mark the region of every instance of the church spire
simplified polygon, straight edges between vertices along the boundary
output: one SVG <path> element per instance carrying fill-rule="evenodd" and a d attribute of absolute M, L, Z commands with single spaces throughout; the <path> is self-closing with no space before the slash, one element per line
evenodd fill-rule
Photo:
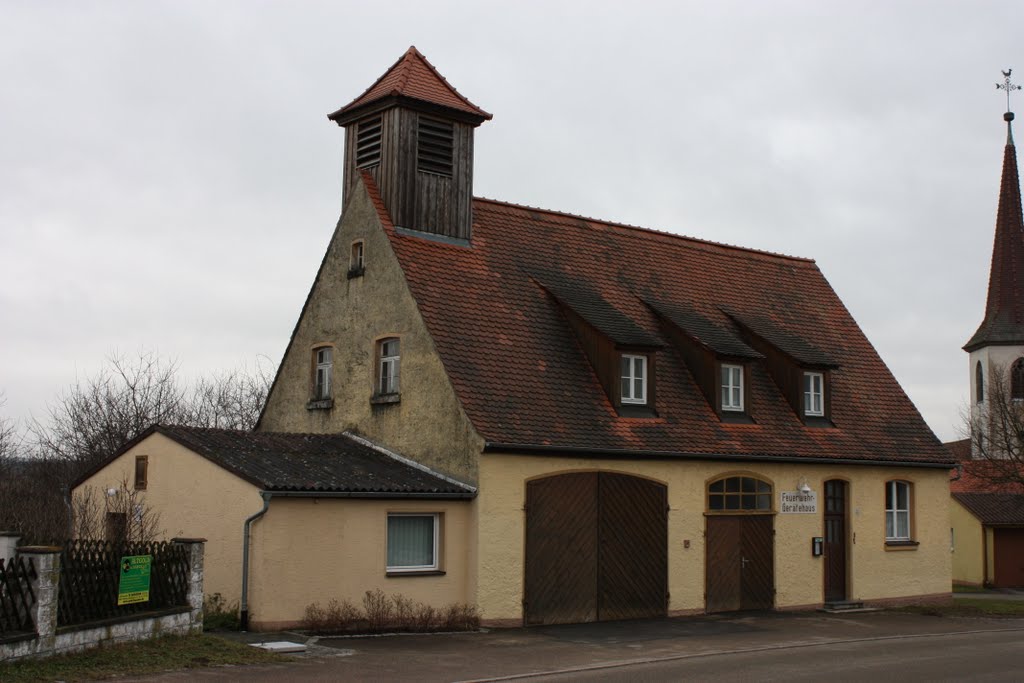
<path fill-rule="evenodd" d="M 1021 195 L 1016 154 L 1012 133 L 1013 114 L 1009 109 L 1009 95 L 1022 87 L 1010 82 L 1011 69 L 1003 72 L 1005 81 L 996 88 L 1007 92 L 1007 111 L 1004 115 L 1008 130 L 1004 156 L 985 317 L 979 328 L 964 348 L 968 352 L 989 345 L 1024 345 L 1024 219 L 1022 215 Z"/>

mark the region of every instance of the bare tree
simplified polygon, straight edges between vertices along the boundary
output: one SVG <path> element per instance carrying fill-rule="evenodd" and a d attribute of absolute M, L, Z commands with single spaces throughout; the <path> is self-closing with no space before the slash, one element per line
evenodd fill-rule
<path fill-rule="evenodd" d="M 109 541 L 132 543 L 156 541 L 162 534 L 159 515 L 145 502 L 145 492 L 134 489 L 125 476 L 117 486 L 104 491 L 88 485 L 77 491 L 72 501 L 72 514 L 75 538 L 104 538 Z"/>
<path fill-rule="evenodd" d="M 976 404 L 966 419 L 973 461 L 984 461 L 983 467 L 975 467 L 972 473 L 996 485 L 1017 486 L 1024 492 L 1024 398 L 1015 397 L 1014 393 L 1021 393 L 1024 387 L 1014 387 L 1009 373 L 1005 367 L 992 364 L 984 388 L 984 401 Z"/>
<path fill-rule="evenodd" d="M 260 358 L 251 372 L 241 369 L 237 369 L 221 373 L 209 378 L 201 378 L 192 389 L 184 423 L 191 425 L 226 429 L 249 430 L 254 428 L 266 399 L 273 377 L 272 366 L 266 358 Z"/>

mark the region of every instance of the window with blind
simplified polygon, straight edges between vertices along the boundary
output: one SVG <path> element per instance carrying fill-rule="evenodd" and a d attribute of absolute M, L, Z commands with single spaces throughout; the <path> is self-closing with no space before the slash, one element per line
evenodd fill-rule
<path fill-rule="evenodd" d="M 440 514 L 423 514 L 389 513 L 387 520 L 387 572 L 435 571 L 439 569 L 438 554 L 439 522 Z"/>

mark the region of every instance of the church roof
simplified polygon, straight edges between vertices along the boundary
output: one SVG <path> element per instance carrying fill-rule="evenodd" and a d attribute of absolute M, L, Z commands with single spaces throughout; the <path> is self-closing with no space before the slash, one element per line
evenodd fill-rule
<path fill-rule="evenodd" d="M 984 319 L 975 333 L 963 348 L 969 352 L 988 345 L 1011 345 L 1024 344 L 1024 220 L 1022 216 L 1021 196 L 1015 147 L 1008 129 L 1008 138 L 1004 151 L 1003 167 L 986 307 Z M 1007 124 L 1009 129 L 1013 115 L 1007 113 Z"/>
<path fill-rule="evenodd" d="M 472 243 L 425 239 L 394 228 L 371 174 L 361 175 L 463 408 L 489 451 L 564 450 L 595 455 L 857 462 L 887 464 L 949 465 L 954 461 L 928 427 L 812 260 L 751 250 L 608 222 L 485 199 L 474 199 Z M 680 325 L 699 320 L 698 336 L 708 336 L 706 344 L 751 357 L 761 355 L 738 343 L 746 334 L 738 320 L 750 322 L 798 355 L 831 367 L 831 427 L 809 426 L 800 419 L 762 362 L 751 362 L 749 395 L 752 423 L 736 424 L 721 420 L 700 389 L 650 302 L 669 312 L 686 311 Z M 625 342 L 656 346 L 656 415 L 637 417 L 617 414 L 566 319 L 565 307 L 582 309 L 609 338 L 628 337 Z"/>
<path fill-rule="evenodd" d="M 387 99 L 400 98 L 430 104 L 472 116 L 479 121 L 492 119 L 492 115 L 478 107 L 457 91 L 415 47 L 411 46 L 402 57 L 360 96 L 328 117 L 340 124 L 360 115 L 375 104 Z"/>

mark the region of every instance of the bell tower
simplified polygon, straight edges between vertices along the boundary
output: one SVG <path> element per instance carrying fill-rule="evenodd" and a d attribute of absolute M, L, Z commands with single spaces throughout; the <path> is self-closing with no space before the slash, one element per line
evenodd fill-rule
<path fill-rule="evenodd" d="M 443 238 L 467 241 L 471 238 L 472 213 L 473 145 L 475 127 L 493 117 L 472 103 L 449 84 L 415 47 L 410 47 L 403 56 L 360 96 L 328 117 L 345 129 L 343 204 L 347 201 L 360 173 L 369 173 L 373 178 L 395 226 Z"/>
<path fill-rule="evenodd" d="M 1007 92 L 1007 111 L 1004 115 L 1007 131 L 985 313 L 982 323 L 963 349 L 969 353 L 971 394 L 970 398 L 972 429 L 984 429 L 988 432 L 990 401 L 1005 402 L 1024 398 L 1024 222 L 1016 154 L 1012 131 L 1013 114 L 1009 109 L 1009 95 L 1022 86 L 1011 84 L 1011 70 L 1003 72 L 1005 81 L 996 87 Z M 972 438 L 973 457 L 979 457 L 977 438 Z"/>

